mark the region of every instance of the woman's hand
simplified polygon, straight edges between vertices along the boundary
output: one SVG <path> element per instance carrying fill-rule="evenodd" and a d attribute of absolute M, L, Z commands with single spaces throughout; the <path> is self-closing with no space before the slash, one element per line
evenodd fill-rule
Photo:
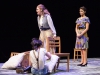
<path fill-rule="evenodd" d="M 77 26 L 82 25 L 79 23 L 77 23 Z"/>
<path fill-rule="evenodd" d="M 46 56 L 50 59 L 51 59 L 51 55 L 48 51 L 46 54 Z"/>
<path fill-rule="evenodd" d="M 81 34 L 77 34 L 77 37 L 81 37 L 83 35 Z"/>
<path fill-rule="evenodd" d="M 56 36 L 53 36 L 53 38 L 56 38 Z"/>
<path fill-rule="evenodd" d="M 53 38 L 56 38 L 56 34 L 55 35 L 54 33 Z"/>

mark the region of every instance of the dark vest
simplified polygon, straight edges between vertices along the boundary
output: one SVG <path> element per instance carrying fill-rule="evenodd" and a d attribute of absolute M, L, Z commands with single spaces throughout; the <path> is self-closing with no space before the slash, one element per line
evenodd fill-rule
<path fill-rule="evenodd" d="M 47 20 L 47 15 L 44 15 L 42 21 L 43 22 L 42 27 L 45 28 L 50 28 Z M 41 28 L 40 21 L 39 15 L 37 19 L 38 20 L 38 24 L 39 28 Z"/>

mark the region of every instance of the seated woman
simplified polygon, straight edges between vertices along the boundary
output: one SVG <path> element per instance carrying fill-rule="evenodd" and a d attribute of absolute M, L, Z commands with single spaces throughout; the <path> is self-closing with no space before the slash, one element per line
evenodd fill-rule
<path fill-rule="evenodd" d="M 45 56 L 47 56 L 50 60 L 51 56 L 48 52 L 45 52 L 47 51 L 43 48 L 41 48 L 42 44 L 42 41 L 39 40 L 35 38 L 33 38 L 31 43 L 33 50 L 30 51 L 30 66 L 25 69 L 24 68 L 24 72 L 29 70 L 31 67 L 31 73 L 34 75 L 34 74 L 45 75 L 48 73 L 48 68 L 49 67 L 45 66 L 45 59 L 46 61 Z M 23 70 L 19 70 L 19 74 L 20 72 L 21 71 Z"/>
<path fill-rule="evenodd" d="M 44 75 L 48 73 L 48 69 L 45 65 L 45 59 L 46 61 L 45 56 L 46 55 L 50 60 L 51 56 L 51 55 L 47 53 L 49 52 L 45 52 L 47 51 L 43 48 L 41 48 L 42 44 L 42 41 L 41 41 L 37 39 L 32 39 L 32 40 L 31 44 L 33 49 L 30 53 L 30 62 L 32 66 L 31 70 L 32 74 L 37 74 L 42 75 L 40 74 Z"/>

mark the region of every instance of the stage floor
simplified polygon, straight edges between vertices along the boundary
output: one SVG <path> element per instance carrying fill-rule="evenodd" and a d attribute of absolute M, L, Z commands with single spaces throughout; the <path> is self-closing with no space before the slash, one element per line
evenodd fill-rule
<path fill-rule="evenodd" d="M 60 63 L 59 67 L 56 73 L 50 74 L 53 75 L 100 75 L 100 58 L 88 58 L 88 63 L 87 67 L 81 67 L 76 65 L 79 64 L 79 61 L 74 62 L 71 58 L 70 61 L 70 71 L 68 72 L 66 72 L 66 63 Z M 0 75 L 33 75 L 31 74 L 16 74 L 15 70 L 5 70 L 0 68 Z M 0 67 L 1 67 L 3 63 L 0 63 Z M 67 60 L 61 60 L 63 62 Z"/>

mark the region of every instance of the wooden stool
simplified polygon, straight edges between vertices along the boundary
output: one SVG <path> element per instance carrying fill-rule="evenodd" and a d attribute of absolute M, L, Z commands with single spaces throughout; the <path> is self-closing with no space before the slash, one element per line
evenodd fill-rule
<path fill-rule="evenodd" d="M 67 70 L 69 73 L 69 63 L 70 53 L 56 53 L 54 54 L 60 57 L 67 57 L 67 63 L 66 61 L 67 65 Z M 58 68 L 60 60 L 59 58 L 58 62 L 57 67 Z"/>
<path fill-rule="evenodd" d="M 81 50 L 79 49 L 75 49 L 74 47 L 74 63 L 77 59 L 78 62 L 78 58 L 81 57 Z M 86 48 L 86 54 L 87 52 L 88 48 L 87 50 Z M 79 53 L 80 51 L 80 55 Z"/>

